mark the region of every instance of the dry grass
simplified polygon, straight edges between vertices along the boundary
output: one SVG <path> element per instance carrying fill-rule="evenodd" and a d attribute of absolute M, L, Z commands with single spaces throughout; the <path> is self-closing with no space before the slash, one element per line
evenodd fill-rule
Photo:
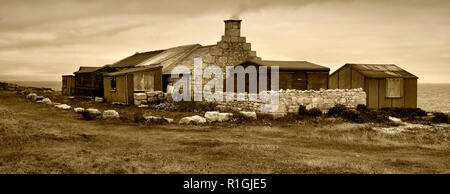
<path fill-rule="evenodd" d="M 405 133 L 385 134 L 374 131 L 371 124 L 357 124 L 344 122 L 340 120 L 328 120 L 312 119 L 294 123 L 281 122 L 272 122 L 270 127 L 259 123 L 237 124 L 226 123 L 200 126 L 191 126 L 173 124 L 165 125 L 147 125 L 135 123 L 131 120 L 97 120 L 89 121 L 81 120 L 81 116 L 71 111 L 63 111 L 46 105 L 34 103 L 24 98 L 0 91 L 0 173 L 450 173 L 449 127 L 445 124 L 434 130 L 416 129 Z M 81 101 L 66 101 L 61 97 L 53 97 L 56 101 L 69 104 L 73 106 L 94 107 L 101 109 L 116 109 L 122 115 L 131 114 L 137 110 L 133 107 L 116 107 L 106 104 L 98 104 Z M 170 113 L 153 111 L 153 115 L 171 117 L 176 119 L 195 113 Z"/>

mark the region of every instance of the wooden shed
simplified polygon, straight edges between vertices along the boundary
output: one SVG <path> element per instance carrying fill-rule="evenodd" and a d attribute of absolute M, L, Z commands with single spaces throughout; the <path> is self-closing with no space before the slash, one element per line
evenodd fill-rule
<path fill-rule="evenodd" d="M 103 73 L 118 71 L 113 68 L 107 65 L 100 67 L 80 67 L 78 71 L 74 72 L 75 78 L 75 90 L 74 94 L 80 96 L 92 96 L 103 97 Z"/>
<path fill-rule="evenodd" d="M 153 66 L 151 67 L 138 67 L 126 69 L 111 73 L 106 73 L 103 75 L 104 91 L 104 97 L 107 102 L 117 102 L 127 104 L 134 104 L 134 92 L 158 91 L 162 91 L 162 66 Z"/>
<path fill-rule="evenodd" d="M 268 81 L 267 86 L 269 90 L 270 88 L 271 79 L 270 72 L 270 68 L 275 66 L 279 66 L 279 89 L 288 89 L 307 90 L 311 90 L 328 89 L 328 77 L 330 69 L 329 68 L 305 61 L 283 61 L 261 60 L 250 60 L 240 64 L 241 66 L 246 67 L 250 65 L 254 65 L 257 69 L 260 66 L 266 66 L 268 70 L 267 79 Z M 246 76 L 246 90 L 248 93 L 248 76 Z M 237 83 L 235 75 L 235 84 Z"/>
<path fill-rule="evenodd" d="M 70 96 L 74 95 L 75 89 L 75 79 L 74 75 L 63 75 L 62 78 L 62 95 L 66 96 Z"/>
<path fill-rule="evenodd" d="M 329 88 L 332 89 L 338 88 L 340 89 L 363 88 L 367 96 L 367 107 L 376 109 L 383 108 L 397 107 L 416 108 L 417 106 L 417 83 L 418 77 L 393 64 L 346 64 L 331 74 L 329 80 Z"/>

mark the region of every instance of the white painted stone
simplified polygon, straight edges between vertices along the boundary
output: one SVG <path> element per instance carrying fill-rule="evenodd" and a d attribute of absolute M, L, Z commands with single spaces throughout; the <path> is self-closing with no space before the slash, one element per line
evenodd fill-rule
<path fill-rule="evenodd" d="M 104 101 L 105 100 L 101 97 L 95 97 L 95 101 L 96 103 L 100 103 Z"/>
<path fill-rule="evenodd" d="M 240 113 L 246 117 L 249 118 L 256 120 L 257 119 L 257 115 L 256 112 L 251 112 L 241 111 Z"/>
<path fill-rule="evenodd" d="M 205 113 L 205 117 L 208 122 L 223 122 L 227 121 L 231 119 L 233 115 L 232 113 L 221 113 L 217 111 L 209 111 Z"/>
<path fill-rule="evenodd" d="M 70 106 L 66 104 L 61 104 L 54 106 L 59 109 L 67 110 L 71 109 L 71 106 Z"/>
<path fill-rule="evenodd" d="M 91 114 L 98 115 L 102 114 L 101 113 L 98 109 L 93 108 L 89 108 L 84 111 L 86 111 Z"/>
<path fill-rule="evenodd" d="M 105 110 L 103 113 L 102 117 L 105 119 L 116 119 L 120 118 L 120 116 L 118 112 L 114 110 Z"/>
<path fill-rule="evenodd" d="M 31 93 L 27 95 L 26 98 L 29 99 L 36 100 L 36 99 L 38 95 L 35 93 Z"/>
<path fill-rule="evenodd" d="M 389 118 L 388 116 L 389 120 L 395 123 L 402 123 L 402 120 L 399 118 L 389 116 Z"/>
<path fill-rule="evenodd" d="M 163 118 L 169 123 L 173 123 L 174 121 L 174 119 L 170 118 Z"/>
<path fill-rule="evenodd" d="M 202 124 L 206 123 L 206 119 L 203 117 L 196 115 L 195 116 L 187 117 L 182 118 L 179 122 L 179 124 Z"/>
<path fill-rule="evenodd" d="M 48 98 L 44 98 L 42 101 L 42 103 L 50 105 L 52 104 L 52 101 Z"/>
<path fill-rule="evenodd" d="M 81 113 L 85 111 L 85 109 L 80 107 L 76 107 L 78 108 L 74 108 L 74 112 L 79 113 Z"/>

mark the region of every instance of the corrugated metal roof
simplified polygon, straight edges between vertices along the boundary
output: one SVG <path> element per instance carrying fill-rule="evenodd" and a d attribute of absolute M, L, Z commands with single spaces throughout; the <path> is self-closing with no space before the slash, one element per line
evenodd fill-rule
<path fill-rule="evenodd" d="M 110 73 L 106 73 L 103 75 L 108 76 L 113 76 L 124 75 L 130 73 L 142 71 L 148 70 L 161 68 L 161 66 L 150 66 L 152 67 L 147 66 L 145 67 L 133 67 L 125 69 L 120 70 L 120 71 Z"/>
<path fill-rule="evenodd" d="M 155 56 L 165 51 L 166 50 L 157 50 L 153 51 L 145 52 L 141 53 L 137 53 L 131 56 L 125 58 L 111 65 L 111 67 L 121 68 L 126 67 L 133 67 L 141 63 L 146 60 Z"/>
<path fill-rule="evenodd" d="M 416 78 L 418 77 L 414 75 L 401 68 L 396 65 L 392 64 L 353 64 L 349 63 L 345 65 L 348 65 L 353 69 L 361 73 L 362 74 L 367 77 L 376 78 Z"/>
<path fill-rule="evenodd" d="M 106 66 L 96 67 L 91 67 L 81 66 L 78 71 L 74 72 L 75 73 L 91 73 L 101 69 L 105 67 Z"/>
<path fill-rule="evenodd" d="M 284 61 L 264 60 L 250 60 L 249 62 L 255 63 L 256 64 L 270 67 L 273 66 L 279 66 L 280 71 L 281 70 L 301 70 L 320 71 L 328 71 L 331 69 L 330 68 L 319 65 L 305 61 Z"/>

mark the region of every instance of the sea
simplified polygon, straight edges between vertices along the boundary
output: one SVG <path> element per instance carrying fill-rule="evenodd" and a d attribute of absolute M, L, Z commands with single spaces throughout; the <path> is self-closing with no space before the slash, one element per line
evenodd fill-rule
<path fill-rule="evenodd" d="M 450 112 L 450 83 L 437 84 L 433 83 L 418 83 L 418 107 L 427 111 L 433 111 Z M 61 91 L 62 84 L 61 81 L 7 81 L 7 82 L 16 84 L 24 86 L 37 87 L 44 87 L 51 88 L 56 91 Z"/>

